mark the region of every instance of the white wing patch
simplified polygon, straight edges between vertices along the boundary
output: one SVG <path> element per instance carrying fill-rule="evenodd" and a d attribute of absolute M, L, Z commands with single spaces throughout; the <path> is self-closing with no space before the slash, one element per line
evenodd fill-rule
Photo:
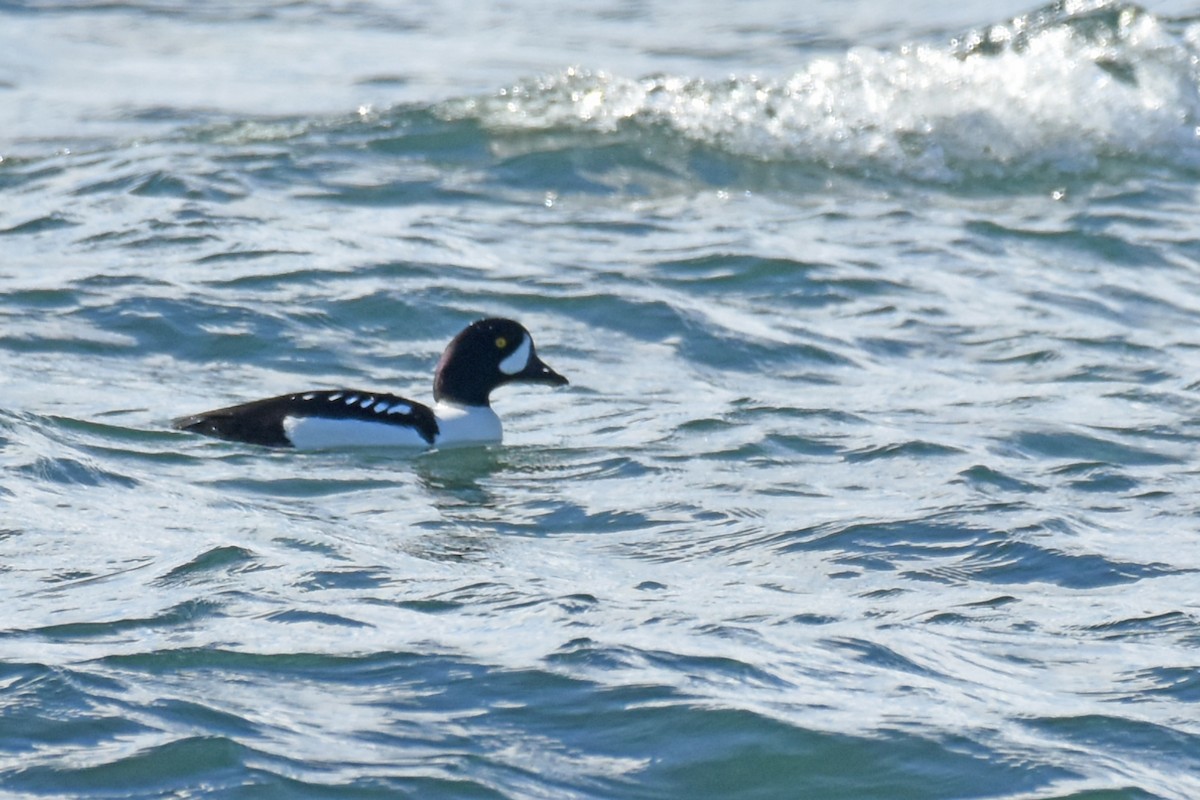
<path fill-rule="evenodd" d="M 429 448 L 429 444 L 415 429 L 402 425 L 351 419 L 337 419 L 318 417 L 295 417 L 289 416 L 284 418 L 283 425 L 286 435 L 296 448 L 302 450 L 353 447 L 381 447 Z"/>
<path fill-rule="evenodd" d="M 521 343 L 512 353 L 498 364 L 500 371 L 507 375 L 515 375 L 527 367 L 531 353 L 531 340 L 529 336 L 523 336 Z"/>

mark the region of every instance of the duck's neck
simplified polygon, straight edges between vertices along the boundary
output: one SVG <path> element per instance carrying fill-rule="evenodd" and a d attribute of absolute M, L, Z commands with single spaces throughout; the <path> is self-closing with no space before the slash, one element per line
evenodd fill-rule
<path fill-rule="evenodd" d="M 439 432 L 436 441 L 437 447 L 487 443 L 499 443 L 502 439 L 502 426 L 499 418 L 490 406 L 461 404 L 442 398 L 437 401 L 433 409 L 438 421 Z"/>
<path fill-rule="evenodd" d="M 446 402 L 461 406 L 488 406 L 490 392 L 498 385 L 495 377 L 486 377 L 481 365 L 454 353 L 451 346 L 443 355 L 436 368 L 433 385 L 433 395 L 436 402 Z"/>

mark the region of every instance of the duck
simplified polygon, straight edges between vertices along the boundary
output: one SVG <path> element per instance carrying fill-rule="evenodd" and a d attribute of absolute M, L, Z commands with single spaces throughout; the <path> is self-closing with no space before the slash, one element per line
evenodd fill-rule
<path fill-rule="evenodd" d="M 492 391 L 511 382 L 564 386 L 570 381 L 540 360 L 531 334 L 518 321 L 502 318 L 484 318 L 471 323 L 450 341 L 437 363 L 434 374 L 432 406 L 391 393 L 353 389 L 313 390 L 286 394 L 180 417 L 171 421 L 174 429 L 255 445 L 303 450 L 322 450 L 353 447 L 441 448 L 501 443 L 503 425 L 489 402 Z"/>

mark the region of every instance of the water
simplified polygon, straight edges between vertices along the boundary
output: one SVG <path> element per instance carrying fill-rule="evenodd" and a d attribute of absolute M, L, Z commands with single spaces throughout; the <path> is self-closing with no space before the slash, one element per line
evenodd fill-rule
<path fill-rule="evenodd" d="M 1001 798 L 1193 798 L 1200 795 L 1200 631 L 1197 475 L 1200 291 L 1200 25 L 1186 5 L 932 3 L 552 4 L 529 1 L 507 5 L 40 3 L 0 5 L 0 466 L 0 792 L 12 797 Z M 571 388 L 505 388 L 494 398 L 507 427 L 503 447 L 427 454 L 273 452 L 171 432 L 172 416 L 298 389 L 362 385 L 428 399 L 431 368 L 445 343 L 466 321 L 493 313 L 520 318 Z"/>

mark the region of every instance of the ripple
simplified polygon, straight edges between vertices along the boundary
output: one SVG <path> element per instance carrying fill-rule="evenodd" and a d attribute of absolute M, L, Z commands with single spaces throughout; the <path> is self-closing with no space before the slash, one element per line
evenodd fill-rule
<path fill-rule="evenodd" d="M 300 584 L 300 588 L 310 591 L 329 590 L 356 590 L 380 588 L 386 585 L 389 579 L 387 571 L 382 569 L 355 569 L 350 568 L 338 570 L 325 570 L 311 574 Z"/>
<path fill-rule="evenodd" d="M 91 697 L 92 682 L 76 672 L 49 667 L 41 664 L 7 661 L 0 665 L 0 678 L 5 688 L 4 714 L 15 723 L 0 730 L 0 749 L 7 753 L 18 754 L 29 763 L 45 759 L 38 751 L 45 746 L 70 749 L 95 747 L 120 738 L 133 738 L 148 732 L 150 727 L 132 719 L 117 708 L 102 709 L 92 714 L 78 713 Z M 27 772 L 0 766 L 0 774 L 6 775 L 6 782 L 20 779 Z"/>
<path fill-rule="evenodd" d="M 205 551 L 186 563 L 172 569 L 156 581 L 164 585 L 193 583 L 197 581 L 208 581 L 213 574 L 223 574 L 236 573 L 259 568 L 259 559 L 254 553 L 244 548 L 235 546 L 221 546 Z"/>
<path fill-rule="evenodd" d="M 1087 434 L 1062 432 L 1028 432 L 1017 435 L 1010 440 L 1012 445 L 1026 452 L 1045 457 L 1104 465 L 1147 466 L 1181 463 L 1177 457 Z"/>
<path fill-rule="evenodd" d="M 108 485 L 131 489 L 137 487 L 140 482 L 134 478 L 104 469 L 93 463 L 89 463 L 68 457 L 41 457 L 31 464 L 19 467 L 18 471 L 26 474 L 40 481 L 66 486 L 76 485 L 87 486 L 97 486 Z"/>
<path fill-rule="evenodd" d="M 1137 702 L 1137 698 L 1144 694 L 1152 696 L 1162 696 L 1188 703 L 1200 703 L 1200 668 L 1178 667 L 1159 667 L 1134 672 L 1126 676 L 1137 686 L 1127 694 L 1131 702 Z"/>
<path fill-rule="evenodd" d="M 985 489 L 996 489 L 1023 495 L 1027 494 L 1045 492 L 1045 488 L 1029 482 L 1012 477 L 1001 472 L 982 465 L 976 465 L 959 473 L 967 483 L 973 486 Z"/>
<path fill-rule="evenodd" d="M 861 450 L 845 453 L 846 460 L 852 462 L 864 462 L 878 459 L 901 458 L 923 459 L 933 457 L 958 454 L 964 452 L 958 448 L 935 443 L 920 441 L 912 441 L 865 448 Z"/>
<path fill-rule="evenodd" d="M 24 235 L 37 234 L 54 231 L 59 229 L 77 226 L 79 223 L 67 216 L 59 214 L 51 214 L 44 216 L 30 219 L 6 228 L 0 228 L 0 235 Z"/>
<path fill-rule="evenodd" d="M 1143 617 L 1134 617 L 1087 627 L 1088 631 L 1102 634 L 1112 638 L 1137 638 L 1159 633 L 1186 633 L 1196 629 L 1196 619 L 1182 612 L 1175 611 Z"/>
<path fill-rule="evenodd" d="M 1167 564 L 1124 562 L 1093 554 L 1072 554 L 1022 541 L 993 541 L 968 558 L 962 566 L 973 578 L 1002 584 L 1045 583 L 1081 589 L 1089 589 L 1133 583 L 1145 579 L 1177 573 L 1176 569 Z"/>
<path fill-rule="evenodd" d="M 269 621 L 287 624 L 312 624 L 352 628 L 370 627 L 369 623 L 366 623 L 336 614 L 296 610 L 288 610 L 274 613 L 264 617 Z"/>
<path fill-rule="evenodd" d="M 170 630 L 182 626 L 186 626 L 220 614 L 221 604 L 209 601 L 193 600 L 181 603 L 151 617 L 117 619 L 101 622 L 81 622 L 50 625 L 23 631 L 53 640 L 65 641 L 99 637 L 116 637 L 129 632 L 150 629 Z"/>

